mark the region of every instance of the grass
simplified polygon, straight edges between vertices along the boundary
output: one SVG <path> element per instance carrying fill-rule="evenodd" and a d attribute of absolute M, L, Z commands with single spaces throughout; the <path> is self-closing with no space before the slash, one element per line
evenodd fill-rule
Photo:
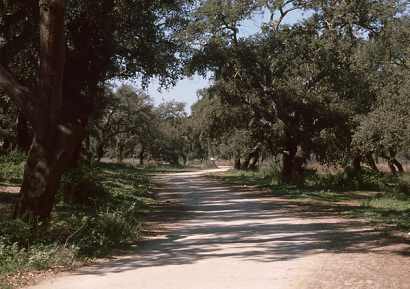
<path fill-rule="evenodd" d="M 9 158 L 3 162 L 3 168 L 7 167 L 6 173 L 0 175 L 1 180 L 0 189 L 0 288 L 6 289 L 29 284 L 31 280 L 49 270 L 56 271 L 66 270 L 87 263 L 91 260 L 121 252 L 139 240 L 144 225 L 144 218 L 156 201 L 152 192 L 151 176 L 156 174 L 183 171 L 187 169 L 180 167 L 174 167 L 167 165 L 150 163 L 146 167 L 130 163 L 123 164 L 111 163 L 96 163 L 90 167 L 81 165 L 77 168 L 66 173 L 62 179 L 51 219 L 46 222 L 38 222 L 30 215 L 24 216 L 29 222 L 11 220 L 11 212 L 17 196 L 16 191 L 10 192 L 10 186 L 18 187 L 21 183 L 22 170 L 12 170 L 25 166 L 18 161 L 25 159 L 17 157 Z"/>
<path fill-rule="evenodd" d="M 291 184 L 283 184 L 277 179 L 278 173 L 267 174 L 263 169 L 256 172 L 250 171 L 231 170 L 210 175 L 214 178 L 237 185 L 250 186 L 263 190 L 276 197 L 295 200 L 318 210 L 328 210 L 348 217 L 367 220 L 374 227 L 387 233 L 404 236 L 410 232 L 410 175 L 406 174 L 398 178 L 393 178 L 386 174 L 378 174 L 365 170 L 361 173 L 354 176 L 350 170 L 329 174 L 318 174 L 311 171 L 305 172 L 304 178 L 296 177 Z"/>

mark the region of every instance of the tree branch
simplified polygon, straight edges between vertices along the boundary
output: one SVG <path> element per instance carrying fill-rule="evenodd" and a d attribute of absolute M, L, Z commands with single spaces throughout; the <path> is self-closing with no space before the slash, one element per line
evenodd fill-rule
<path fill-rule="evenodd" d="M 34 117 L 33 112 L 34 104 L 30 88 L 21 84 L 15 75 L 11 71 L 1 58 L 0 61 L 0 89 L 14 102 L 21 112 L 25 115 L 27 119 L 32 120 Z"/>

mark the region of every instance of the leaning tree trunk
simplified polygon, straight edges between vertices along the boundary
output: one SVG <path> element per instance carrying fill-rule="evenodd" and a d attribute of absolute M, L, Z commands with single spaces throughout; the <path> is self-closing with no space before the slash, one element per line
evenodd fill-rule
<path fill-rule="evenodd" d="M 373 171 L 377 172 L 379 171 L 377 167 L 376 162 L 374 160 L 371 152 L 365 154 L 368 165 L 370 166 Z"/>
<path fill-rule="evenodd" d="M 7 94 L 29 121 L 33 127 L 34 137 L 32 145 L 29 152 L 27 164 L 24 172 L 23 181 L 18 200 L 15 206 L 13 217 L 21 216 L 28 210 L 32 211 L 34 215 L 42 219 L 48 218 L 53 207 L 59 182 L 62 175 L 76 154 L 78 146 L 85 135 L 84 130 L 80 122 L 68 122 L 63 119 L 63 112 L 68 108 L 63 108 L 62 86 L 65 52 L 64 18 L 65 10 L 64 0 L 40 0 L 40 21 L 39 25 L 40 31 L 40 45 L 39 49 L 40 63 L 38 74 L 34 88 L 30 88 L 22 85 L 5 64 L 0 62 L 0 88 Z"/>
<path fill-rule="evenodd" d="M 33 214 L 41 219 L 47 219 L 50 215 L 55 201 L 55 197 L 61 177 L 75 156 L 77 151 L 78 145 L 82 139 L 82 127 L 73 125 L 51 125 L 45 130 L 49 133 L 43 134 L 36 134 L 31 148 L 29 154 L 25 171 L 19 199 L 15 206 L 13 218 L 24 214 L 27 210 L 31 210 Z"/>
<path fill-rule="evenodd" d="M 388 156 L 384 154 L 381 155 L 381 157 L 386 159 L 388 161 L 388 165 L 390 170 L 393 175 L 395 175 L 397 174 L 396 167 L 400 173 L 404 172 L 402 165 L 397 161 L 396 156 L 397 152 L 393 149 L 389 149 L 390 156 Z"/>

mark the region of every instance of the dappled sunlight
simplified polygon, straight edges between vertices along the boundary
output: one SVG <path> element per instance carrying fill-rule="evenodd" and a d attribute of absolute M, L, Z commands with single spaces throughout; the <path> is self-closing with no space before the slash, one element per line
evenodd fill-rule
<path fill-rule="evenodd" d="M 173 185 L 162 195 L 179 194 L 187 206 L 191 207 L 195 214 L 184 225 L 182 229 L 173 232 L 167 236 L 140 244 L 129 257 L 98 265 L 78 271 L 77 274 L 105 274 L 150 267 L 196 264 L 200 262 L 231 262 L 235 260 L 246 263 L 251 262 L 259 264 L 265 263 L 271 266 L 277 266 L 283 262 L 328 252 L 341 253 L 368 253 L 375 249 L 382 254 L 384 243 L 379 239 L 371 228 L 364 228 L 342 220 L 336 222 L 334 218 L 328 218 L 321 212 L 312 212 L 307 219 L 302 214 L 295 218 L 298 213 L 290 214 L 288 209 L 292 209 L 292 203 L 280 202 L 267 205 L 258 199 L 250 197 L 226 187 L 215 181 L 203 178 L 195 174 L 162 175 L 162 180 Z M 95 267 L 103 267 L 103 270 L 95 270 Z"/>

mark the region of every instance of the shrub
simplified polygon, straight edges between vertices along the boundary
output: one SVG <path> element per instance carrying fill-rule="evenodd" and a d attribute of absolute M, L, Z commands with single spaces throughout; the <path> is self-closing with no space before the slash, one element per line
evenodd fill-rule
<path fill-rule="evenodd" d="M 408 197 L 410 197 L 410 178 L 407 176 L 405 176 L 401 178 L 397 181 L 396 188 L 397 192 L 402 194 Z"/>
<path fill-rule="evenodd" d="M 27 154 L 20 150 L 16 149 L 14 150 L 7 151 L 7 153 L 0 156 L 0 179 L 8 181 L 14 178 L 21 178 L 23 174 L 25 165 L 27 160 Z"/>
<path fill-rule="evenodd" d="M 281 173 L 282 169 L 280 165 L 276 162 L 272 160 L 268 161 L 266 161 L 264 166 L 261 166 L 258 173 L 261 177 L 265 179 L 269 179 L 273 182 L 280 183 L 281 181 Z"/>
<path fill-rule="evenodd" d="M 215 169 L 219 167 L 214 163 L 216 162 L 208 162 L 204 164 L 202 168 L 205 169 Z"/>
<path fill-rule="evenodd" d="M 324 177 L 320 178 L 320 184 L 326 187 L 341 191 L 348 190 L 370 190 L 381 191 L 386 189 L 387 185 L 387 180 L 382 173 L 377 172 L 364 168 L 357 172 L 351 167 L 346 167 L 343 171 L 338 173 L 334 175 L 327 175 Z"/>
<path fill-rule="evenodd" d="M 108 195 L 108 191 L 101 182 L 100 178 L 98 175 L 100 172 L 97 168 L 80 163 L 77 167 L 66 172 L 61 179 L 59 189 L 57 195 L 57 200 L 69 204 L 77 204 L 90 206 L 95 205 L 99 202 L 103 202 Z"/>

